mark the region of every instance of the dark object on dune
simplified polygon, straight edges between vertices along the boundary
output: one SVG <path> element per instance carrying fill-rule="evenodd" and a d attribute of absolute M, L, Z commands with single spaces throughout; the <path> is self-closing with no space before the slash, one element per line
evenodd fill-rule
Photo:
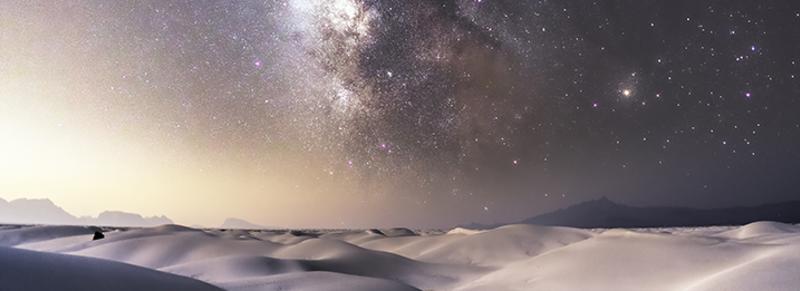
<path fill-rule="evenodd" d="M 311 236 L 311 234 L 304 231 L 298 230 L 293 230 L 289 231 L 289 233 L 294 236 Z"/>
<path fill-rule="evenodd" d="M 374 234 L 382 236 L 386 236 L 381 230 L 377 229 L 370 229 L 366 231 L 369 233 Z"/>
<path fill-rule="evenodd" d="M 93 238 L 93 240 L 99 240 L 105 238 L 104 234 L 100 231 L 95 231 Z"/>

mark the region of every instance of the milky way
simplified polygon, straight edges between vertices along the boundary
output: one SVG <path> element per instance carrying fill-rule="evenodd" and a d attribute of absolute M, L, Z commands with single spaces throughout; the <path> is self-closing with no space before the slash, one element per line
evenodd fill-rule
<path fill-rule="evenodd" d="M 390 224 L 445 225 L 470 222 L 511 221 L 603 195 L 631 204 L 661 204 L 705 207 L 750 204 L 796 198 L 800 182 L 792 176 L 800 170 L 800 5 L 794 1 L 425 1 L 290 0 L 261 2 L 173 1 L 109 2 L 105 1 L 51 2 L 5 1 L 0 5 L 0 56 L 9 61 L 0 64 L 0 84 L 10 85 L 23 70 L 68 76 L 63 86 L 73 93 L 63 97 L 40 97 L 49 103 L 54 100 L 67 116 L 89 116 L 87 123 L 99 124 L 131 140 L 184 152 L 179 160 L 199 160 L 202 168 L 231 167 L 235 173 L 247 172 L 249 180 L 271 177 L 285 183 L 280 190 L 266 184 L 246 190 L 247 195 L 219 189 L 219 197 L 259 197 L 249 211 L 270 211 L 270 200 L 313 192 L 297 203 L 315 203 L 315 197 L 347 201 L 357 208 L 331 204 L 326 213 L 336 216 L 303 220 L 303 224 Z M 173 189 L 166 194 L 191 198 L 185 189 Z M 292 224 L 291 218 L 257 217 Z M 321 189 L 304 189 L 309 183 Z"/>

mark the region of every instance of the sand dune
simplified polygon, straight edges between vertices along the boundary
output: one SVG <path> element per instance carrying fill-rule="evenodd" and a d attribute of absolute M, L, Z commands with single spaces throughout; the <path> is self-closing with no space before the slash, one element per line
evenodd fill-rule
<path fill-rule="evenodd" d="M 36 276 L 44 271 L 32 267 L 51 270 L 86 264 L 90 268 L 100 268 L 115 261 L 126 263 L 123 274 L 110 274 L 106 276 L 131 276 L 119 279 L 140 280 L 166 284 L 190 284 L 195 279 L 230 290 L 546 290 L 799 290 L 800 279 L 800 227 L 774 222 L 760 222 L 738 227 L 585 230 L 572 228 L 525 225 L 511 225 L 480 231 L 461 229 L 442 231 L 415 232 L 403 229 L 337 231 L 286 231 L 204 230 L 172 225 L 149 228 L 107 231 L 105 240 L 90 241 L 94 228 L 55 226 L 10 227 L 0 230 L 0 243 L 18 249 L 5 249 L 0 260 L 16 263 L 23 249 L 37 250 L 36 256 L 58 256 L 50 253 L 64 253 L 68 259 L 30 263 L 26 272 Z M 193 285 L 180 290 L 203 290 L 207 285 Z M 122 267 L 103 268 L 114 273 Z M 14 281 L 17 287 L 29 281 Z M 149 269 L 156 275 L 140 272 Z M 84 278 L 78 271 L 75 278 Z"/>
<path fill-rule="evenodd" d="M 445 235 L 432 236 L 392 238 L 370 241 L 361 245 L 367 248 L 397 253 L 408 257 L 427 262 L 450 263 L 485 266 L 501 266 L 518 259 L 533 256 L 546 251 L 589 238 L 592 234 L 586 231 L 572 228 L 549 227 L 529 225 L 510 225 L 471 234 L 463 234 L 463 231 L 457 232 L 449 232 Z"/>
<path fill-rule="evenodd" d="M 32 243 L 40 241 L 47 241 L 55 239 L 60 239 L 73 236 L 87 236 L 91 239 L 91 235 L 99 228 L 79 226 L 31 226 L 29 227 L 16 227 L 0 230 L 2 234 L 0 237 L 0 246 L 12 246 L 24 243 Z"/>
<path fill-rule="evenodd" d="M 219 290 L 221 289 L 206 283 L 188 278 L 122 263 L 85 257 L 33 251 L 4 247 L 0 247 L 0 290 L 118 290 L 122 291 L 159 290 L 169 291 L 180 290 Z"/>

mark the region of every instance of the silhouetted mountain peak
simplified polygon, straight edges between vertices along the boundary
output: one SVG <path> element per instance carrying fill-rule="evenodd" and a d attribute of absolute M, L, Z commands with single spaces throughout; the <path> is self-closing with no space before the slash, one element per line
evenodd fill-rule
<path fill-rule="evenodd" d="M 62 223 L 75 223 L 75 217 L 71 215 L 48 199 L 27 199 L 24 198 L 8 201 L 3 200 L 0 204 L 0 222 L 4 222 L 8 223 L 12 222 L 21 223 L 35 223 L 39 221 L 49 222 L 58 221 Z"/>
<path fill-rule="evenodd" d="M 598 199 L 583 202 L 569 207 L 523 220 L 522 223 L 593 228 L 633 227 L 661 227 L 684 226 L 738 225 L 765 220 L 792 223 L 800 222 L 800 201 L 790 201 L 750 207 L 741 207 L 710 209 L 698 209 L 682 207 L 637 207 L 616 203 L 604 196 Z"/>
<path fill-rule="evenodd" d="M 166 216 L 149 217 L 143 217 L 138 214 L 115 211 L 106 211 L 95 217 L 76 217 L 66 211 L 48 199 L 28 199 L 22 198 L 9 201 L 0 198 L 0 223 L 31 224 L 75 224 L 98 225 L 129 226 L 149 226 L 173 223 Z"/>
<path fill-rule="evenodd" d="M 609 212 L 616 211 L 621 208 L 627 208 L 631 206 L 629 206 L 618 203 L 615 202 L 605 196 L 596 199 L 583 202 L 564 208 L 558 210 L 555 212 L 572 211 L 579 211 L 583 212 L 587 211 L 594 212 L 594 214 L 601 214 L 597 212 Z"/>
<path fill-rule="evenodd" d="M 224 220 L 220 227 L 226 229 L 263 229 L 268 227 L 252 223 L 248 221 L 242 219 L 236 218 L 231 217 Z"/>
<path fill-rule="evenodd" d="M 11 201 L 19 205 L 39 206 L 40 207 L 49 207 L 61 209 L 61 208 L 57 206 L 49 199 L 44 198 L 42 199 L 33 199 L 22 198 Z"/>
<path fill-rule="evenodd" d="M 144 217 L 139 214 L 120 211 L 104 211 L 98 215 L 95 219 L 90 218 L 87 222 L 97 224 L 108 225 L 131 226 L 150 226 L 170 224 L 174 222 L 165 216 Z"/>
<path fill-rule="evenodd" d="M 594 205 L 609 206 L 624 206 L 622 205 L 617 203 L 605 196 L 603 196 L 600 198 L 581 203 L 582 204 Z"/>

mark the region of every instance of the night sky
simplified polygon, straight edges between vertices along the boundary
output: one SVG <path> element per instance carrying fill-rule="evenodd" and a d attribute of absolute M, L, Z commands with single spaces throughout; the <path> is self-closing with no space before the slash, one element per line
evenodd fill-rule
<path fill-rule="evenodd" d="M 445 226 L 473 222 L 510 222 L 602 196 L 627 204 L 714 207 L 755 204 L 800 198 L 800 1 L 357 1 L 28 1 L 0 0 L 0 158 L 13 161 L 1 167 L 0 197 L 50 197 L 65 208 L 90 213 L 112 208 L 171 216 L 181 223 L 215 223 L 230 215 L 262 224 L 285 226 Z"/>

